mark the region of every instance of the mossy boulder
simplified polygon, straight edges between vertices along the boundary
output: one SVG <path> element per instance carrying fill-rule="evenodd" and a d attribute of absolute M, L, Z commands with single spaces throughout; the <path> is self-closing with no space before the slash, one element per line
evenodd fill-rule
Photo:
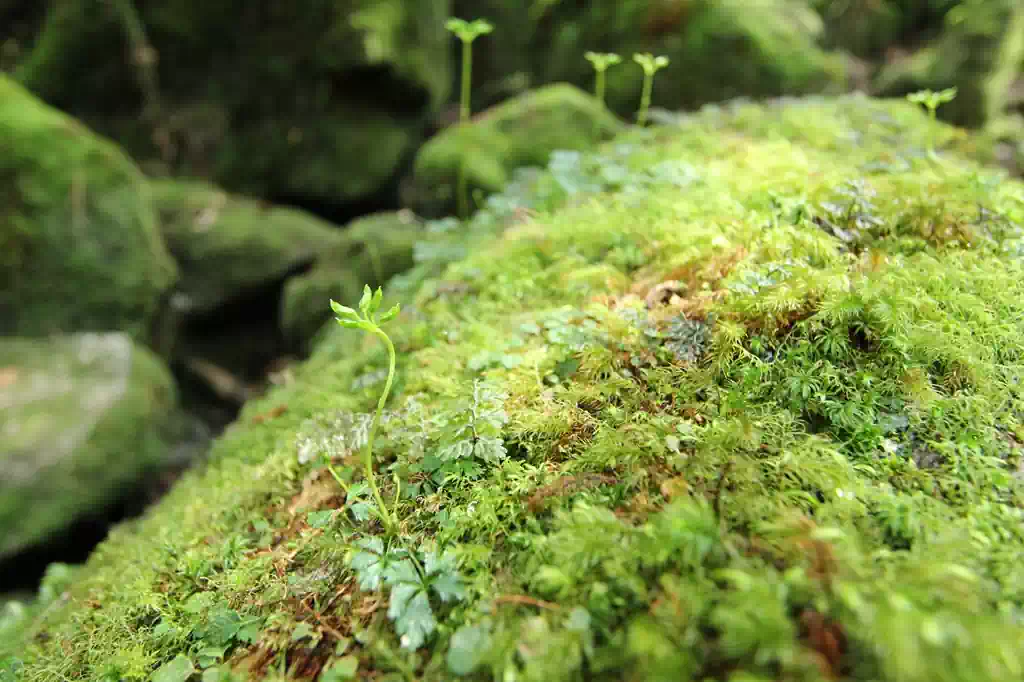
<path fill-rule="evenodd" d="M 39 339 L 12 337 L 0 338 L 0 551 L 0 560 L 59 536 L 81 518 L 101 517 L 110 505 L 120 502 L 128 491 L 169 461 L 170 443 L 176 428 L 176 392 L 170 373 L 157 357 L 122 333 L 83 333 Z"/>
<path fill-rule="evenodd" d="M 671 65 L 659 74 L 653 97 L 654 105 L 670 109 L 695 108 L 702 104 L 742 96 L 760 97 L 846 89 L 847 59 L 824 50 L 818 43 L 823 33 L 822 19 L 804 3 L 791 0 L 699 0 L 688 2 L 651 2 L 647 0 L 599 0 L 582 4 L 558 2 L 524 3 L 514 0 L 456 1 L 458 16 L 488 18 L 498 29 L 479 41 L 475 58 L 476 90 L 481 101 L 489 101 L 517 88 L 563 81 L 590 89 L 595 76 L 584 56 L 587 51 L 617 52 L 626 62 L 608 71 L 608 102 L 620 116 L 632 117 L 637 110 L 642 84 L 642 70 L 631 61 L 634 53 L 650 52 L 670 57 Z"/>
<path fill-rule="evenodd" d="M 342 235 L 336 227 L 301 210 L 273 205 L 243 196 L 230 194 L 206 182 L 179 180 L 155 180 L 151 182 L 153 201 L 163 237 L 178 264 L 182 276 L 177 289 L 187 300 L 181 305 L 187 313 L 207 314 L 225 304 L 285 279 L 312 266 L 320 256 L 342 241 Z"/>
<path fill-rule="evenodd" d="M 812 0 L 811 4 L 822 16 L 826 30 L 824 39 L 826 44 L 846 49 L 859 56 L 871 59 L 884 58 L 886 50 L 899 46 L 919 42 L 924 38 L 931 38 L 940 33 L 944 15 L 961 0 L 930 0 L 926 3 L 915 0 L 855 0 L 851 2 L 833 2 L 829 0 Z"/>
<path fill-rule="evenodd" d="M 450 126 L 427 142 L 417 154 L 412 183 L 405 200 L 422 214 L 433 215 L 449 212 L 456 206 L 460 182 L 465 182 L 467 195 L 477 197 L 499 191 L 509 183 L 515 170 L 522 167 L 545 166 L 555 150 L 585 150 L 622 130 L 625 126 L 595 98 L 568 84 L 554 84 L 517 96 L 482 112 L 468 122 Z"/>
<path fill-rule="evenodd" d="M 331 315 L 328 304 L 330 300 L 349 301 L 360 296 L 365 285 L 373 287 L 381 286 L 395 275 L 413 266 L 415 244 L 425 235 L 422 223 L 409 211 L 377 213 L 348 223 L 341 233 L 341 239 L 331 248 L 319 254 L 316 265 L 310 272 L 287 280 L 282 297 L 280 316 L 283 334 L 292 344 L 303 345 L 313 339 Z"/>
<path fill-rule="evenodd" d="M 43 335 L 53 332 L 123 330 L 138 338 L 146 334 L 163 295 L 174 282 L 177 272 L 158 232 L 146 182 L 139 171 L 117 146 L 93 133 L 82 124 L 44 104 L 6 76 L 0 74 L 0 334 Z"/>
<path fill-rule="evenodd" d="M 77 575 L 65 601 L 29 611 L 7 631 L 25 633 L 15 655 L 27 679 L 168 678 L 208 665 L 217 679 L 315 678 L 539 680 L 840 679 L 879 682 L 1004 682 L 1024 671 L 1024 516 L 1024 302 L 1023 185 L 954 152 L 963 136 L 905 103 L 850 97 L 710 107 L 671 126 L 625 134 L 582 163 L 592 181 L 535 203 L 526 217 L 495 201 L 461 228 L 468 252 L 401 300 L 404 312 L 386 327 L 398 351 L 397 378 L 372 450 L 382 496 L 399 520 L 399 534 L 389 537 L 371 514 L 358 454 L 387 375 L 387 347 L 369 335 L 338 327 L 284 386 L 246 407 L 239 423 L 216 442 L 209 466 L 188 475 L 143 520 L 118 528 Z"/>
<path fill-rule="evenodd" d="M 15 75 L 38 95 L 121 141 L 145 169 L 209 178 L 231 191 L 283 201 L 337 206 L 368 199 L 384 191 L 425 133 L 425 127 L 448 96 L 451 83 L 450 37 L 444 29 L 448 0 L 344 0 L 254 7 L 248 1 L 234 0 L 213 5 L 195 0 L 175 0 L 161 3 L 54 3 L 31 52 L 20 63 Z"/>
<path fill-rule="evenodd" d="M 921 89 L 938 90 L 955 86 L 958 90 L 957 99 L 939 109 L 944 119 L 963 126 L 980 127 L 1006 113 L 1011 87 L 1020 71 L 1021 60 L 1024 56 L 1024 6 L 1016 0 L 965 0 L 945 15 L 945 27 L 941 34 L 925 47 L 903 60 L 898 61 L 881 70 L 876 79 L 875 88 L 881 95 L 901 95 Z"/>

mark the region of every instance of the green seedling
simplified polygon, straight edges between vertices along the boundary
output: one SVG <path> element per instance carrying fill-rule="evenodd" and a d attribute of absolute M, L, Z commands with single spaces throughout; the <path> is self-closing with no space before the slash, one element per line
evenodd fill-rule
<path fill-rule="evenodd" d="M 953 101 L 957 95 L 957 87 L 952 87 L 937 92 L 930 90 L 923 90 L 911 93 L 906 96 L 907 100 L 915 104 L 923 105 L 928 112 L 929 118 L 934 122 L 937 117 L 937 110 L 943 104 Z M 934 143 L 929 143 L 928 155 L 934 159 L 936 155 L 934 147 Z"/>
<path fill-rule="evenodd" d="M 622 58 L 618 54 L 612 53 L 597 53 L 588 51 L 584 56 L 592 65 L 596 73 L 595 90 L 595 95 L 602 105 L 605 103 L 606 79 L 606 73 L 609 68 L 622 62 Z"/>
<path fill-rule="evenodd" d="M 460 121 L 465 122 L 469 120 L 471 113 L 471 105 L 470 101 L 472 74 L 472 44 L 478 37 L 491 33 L 494 27 L 486 20 L 478 19 L 471 22 L 456 18 L 450 18 L 446 23 L 446 29 L 456 35 L 462 43 L 462 64 L 460 110 Z"/>
<path fill-rule="evenodd" d="M 460 109 L 460 123 L 469 121 L 471 114 L 472 54 L 472 44 L 478 37 L 491 33 L 495 27 L 485 20 L 479 19 L 469 22 L 456 18 L 450 18 L 446 23 L 446 29 L 456 35 L 462 43 L 462 63 Z M 458 215 L 463 218 L 468 217 L 469 207 L 468 186 L 464 168 L 460 166 L 457 189 Z"/>
<path fill-rule="evenodd" d="M 634 54 L 633 60 L 642 67 L 644 71 L 644 79 L 640 110 L 637 119 L 638 125 L 643 126 L 646 124 L 650 106 L 654 77 L 659 70 L 668 66 L 670 62 L 668 57 L 662 56 L 656 57 L 649 53 L 639 54 Z"/>
<path fill-rule="evenodd" d="M 387 379 L 376 409 L 362 455 L 366 478 L 376 502 L 378 514 L 387 532 L 392 533 L 397 530 L 397 516 L 388 510 L 377 484 L 373 468 L 373 446 L 385 405 L 394 380 L 396 365 L 396 354 L 393 342 L 380 326 L 392 319 L 400 312 L 400 306 L 396 305 L 382 315 L 377 315 L 383 295 L 380 287 L 373 293 L 369 286 L 365 284 L 363 295 L 358 305 L 358 311 L 331 300 L 330 304 L 339 325 L 345 328 L 362 330 L 380 338 L 386 345 L 389 357 L 389 366 Z M 345 487 L 341 478 L 332 469 L 331 474 Z"/>

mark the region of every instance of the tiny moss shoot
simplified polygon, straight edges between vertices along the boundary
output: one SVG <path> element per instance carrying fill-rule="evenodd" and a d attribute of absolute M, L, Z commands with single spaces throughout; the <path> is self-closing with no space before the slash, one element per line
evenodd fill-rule
<path fill-rule="evenodd" d="M 932 122 L 936 121 L 938 108 L 943 104 L 953 101 L 957 95 L 957 87 L 953 87 L 936 92 L 931 90 L 923 90 L 911 93 L 906 96 L 907 100 L 915 104 L 924 105 Z M 932 159 L 936 158 L 934 142 L 929 142 L 928 154 Z"/>
<path fill-rule="evenodd" d="M 657 72 L 670 64 L 669 57 L 661 56 L 656 57 L 649 53 L 639 54 L 634 54 L 633 60 L 642 67 L 644 71 L 644 81 L 640 108 L 637 121 L 639 126 L 644 127 L 647 121 L 652 95 L 654 78 Z"/>
<path fill-rule="evenodd" d="M 606 82 L 606 73 L 609 68 L 622 62 L 622 58 L 618 54 L 612 53 L 597 53 L 588 51 L 584 56 L 592 65 L 595 71 L 596 76 L 595 83 L 595 96 L 604 106 L 605 102 Z"/>
<path fill-rule="evenodd" d="M 394 318 L 399 312 L 401 307 L 397 304 L 381 316 L 377 315 L 383 295 L 381 287 L 372 293 L 369 286 L 365 284 L 363 295 L 358 306 L 358 311 L 331 300 L 330 305 L 337 317 L 337 322 L 344 328 L 361 329 L 380 338 L 386 345 L 389 357 L 389 365 L 387 379 L 373 418 L 372 425 L 363 450 L 363 461 L 367 482 L 373 493 L 378 509 L 378 514 L 388 533 L 394 533 L 397 529 L 397 518 L 388 510 L 378 487 L 373 467 L 373 446 L 387 398 L 391 389 L 396 369 L 396 354 L 393 342 L 380 326 Z M 342 480 L 332 468 L 331 473 L 344 486 Z"/>

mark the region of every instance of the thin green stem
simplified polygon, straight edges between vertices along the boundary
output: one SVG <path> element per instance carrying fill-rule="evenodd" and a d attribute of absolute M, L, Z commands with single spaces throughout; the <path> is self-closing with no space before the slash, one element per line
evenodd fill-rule
<path fill-rule="evenodd" d="M 468 180 L 465 169 L 464 161 L 459 164 L 457 179 L 456 197 L 457 203 L 457 213 L 460 219 L 467 219 L 469 216 L 470 208 L 468 184 Z"/>
<path fill-rule="evenodd" d="M 389 511 L 378 487 L 373 469 L 372 450 L 386 401 L 391 389 L 396 369 L 396 354 L 394 346 L 389 337 L 378 327 L 374 326 L 372 332 L 383 340 L 386 344 L 389 356 L 389 370 L 385 386 L 378 403 L 364 450 L 363 456 L 366 476 L 378 507 L 387 532 L 392 533 L 397 532 L 397 523 Z"/>
<path fill-rule="evenodd" d="M 346 497 L 349 493 L 349 488 L 340 475 L 334 468 L 330 462 L 326 462 L 326 467 L 329 472 L 342 488 L 346 494 Z"/>
<path fill-rule="evenodd" d="M 599 69 L 596 73 L 596 79 L 595 94 L 597 99 L 603 106 L 605 102 L 606 80 L 605 69 Z"/>
<path fill-rule="evenodd" d="M 638 116 L 638 125 L 642 127 L 646 124 L 652 95 L 653 85 L 653 74 L 645 73 L 640 110 Z"/>
<path fill-rule="evenodd" d="M 472 55 L 472 40 L 463 39 L 462 67 L 460 121 L 464 123 L 470 119 L 471 111 Z"/>

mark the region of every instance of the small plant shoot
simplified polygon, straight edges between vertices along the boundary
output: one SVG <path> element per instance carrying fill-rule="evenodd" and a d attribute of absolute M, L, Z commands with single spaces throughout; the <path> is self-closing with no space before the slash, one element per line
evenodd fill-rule
<path fill-rule="evenodd" d="M 924 106 L 928 112 L 929 118 L 934 122 L 937 117 L 937 111 L 942 104 L 951 102 L 957 97 L 957 87 L 952 87 L 941 91 L 923 90 L 911 93 L 906 96 L 907 100 L 912 103 Z M 928 151 L 929 156 L 934 159 L 936 155 L 934 143 L 930 143 Z"/>
<path fill-rule="evenodd" d="M 478 37 L 491 33 L 495 27 L 487 21 L 482 19 L 474 20 L 470 22 L 456 18 L 450 18 L 446 23 L 446 29 L 457 36 L 462 43 L 462 62 L 460 108 L 460 123 L 467 123 L 471 116 L 472 56 L 472 44 Z M 464 169 L 460 168 L 459 172 L 457 192 L 458 212 L 459 216 L 463 218 L 468 217 L 469 207 L 469 193 Z"/>
<path fill-rule="evenodd" d="M 394 318 L 400 312 L 400 306 L 396 305 L 382 315 L 377 315 L 383 295 L 380 287 L 373 293 L 369 286 L 365 284 L 363 295 L 358 305 L 358 311 L 331 300 L 330 304 L 339 325 L 349 329 L 360 329 L 381 339 L 388 349 L 389 363 L 387 379 L 376 409 L 368 437 L 365 443 L 362 457 L 367 481 L 370 487 L 377 505 L 377 512 L 388 533 L 397 531 L 397 518 L 388 510 L 382 497 L 374 475 L 372 452 L 375 437 L 379 428 L 382 414 L 393 383 L 396 365 L 396 354 L 394 345 L 389 337 L 380 326 Z M 341 479 L 332 469 L 331 473 L 345 487 Z"/>
<path fill-rule="evenodd" d="M 494 26 L 487 21 L 480 19 L 469 22 L 456 18 L 450 18 L 446 23 L 446 29 L 457 36 L 463 45 L 462 56 L 461 93 L 460 98 L 460 122 L 465 122 L 469 120 L 471 113 L 471 103 L 470 99 L 472 78 L 472 44 L 478 37 L 492 33 Z"/>
<path fill-rule="evenodd" d="M 606 82 L 606 73 L 609 68 L 622 62 L 621 56 L 614 53 L 597 53 L 589 51 L 585 54 L 585 58 L 592 64 L 596 74 L 595 85 L 595 96 L 603 106 L 605 102 Z"/>
<path fill-rule="evenodd" d="M 640 109 L 638 114 L 637 123 L 642 127 L 646 125 L 650 107 L 654 78 L 657 72 L 669 65 L 670 61 L 668 57 L 662 56 L 655 56 L 649 53 L 638 54 L 633 57 L 635 62 L 641 66 L 644 72 L 644 78 Z"/>

